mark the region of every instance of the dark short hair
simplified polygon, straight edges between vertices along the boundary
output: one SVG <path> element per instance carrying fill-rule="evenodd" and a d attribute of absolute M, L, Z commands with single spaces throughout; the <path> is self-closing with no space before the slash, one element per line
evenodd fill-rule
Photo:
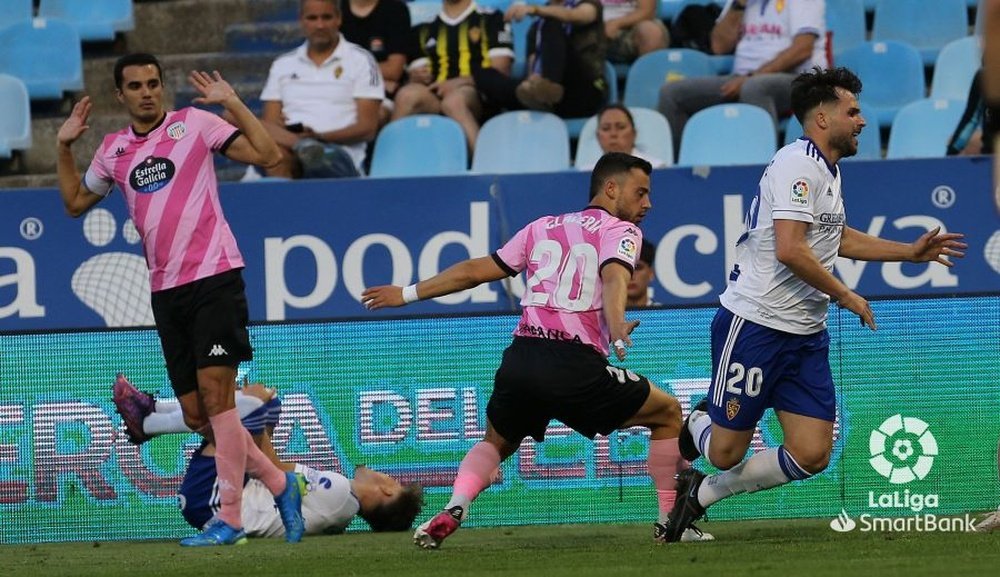
<path fill-rule="evenodd" d="M 835 102 L 839 99 L 835 88 L 842 88 L 856 95 L 860 94 L 862 87 L 862 82 L 851 70 L 841 67 L 823 70 L 815 66 L 812 70 L 799 74 L 793 81 L 791 85 L 791 103 L 793 112 L 796 118 L 802 123 L 807 113 L 823 103 Z"/>
<path fill-rule="evenodd" d="M 162 67 L 156 57 L 151 54 L 145 53 L 133 53 L 122 56 L 116 61 L 113 72 L 116 88 L 121 89 L 123 81 L 123 71 L 125 67 L 132 66 L 137 66 L 154 65 L 157 69 L 159 78 L 162 85 L 163 79 L 163 74 Z"/>
<path fill-rule="evenodd" d="M 645 238 L 643 238 L 638 260 L 645 263 L 650 266 L 653 266 L 655 259 L 656 247 L 652 242 Z"/>
<path fill-rule="evenodd" d="M 360 511 L 359 515 L 368 523 L 374 532 L 405 531 L 411 528 L 414 520 L 421 510 L 424 503 L 423 498 L 423 487 L 417 483 L 410 483 L 403 486 L 396 498 L 369 511 Z"/>
<path fill-rule="evenodd" d="M 633 115 L 627 107 L 620 103 L 610 103 L 602 107 L 597 113 L 598 125 L 600 119 L 604 113 L 610 110 L 619 110 L 625 114 L 631 126 L 635 129 L 635 124 Z"/>
<path fill-rule="evenodd" d="M 340 14 L 341 12 L 340 6 L 338 0 L 320 0 L 330 4 L 333 6 L 335 13 Z M 299 5 L 299 15 L 301 16 L 304 12 L 305 5 L 308 0 L 300 0 Z"/>
<path fill-rule="evenodd" d="M 594 199 L 600 192 L 605 182 L 617 176 L 627 174 L 636 168 L 640 169 L 648 175 L 652 173 L 652 167 L 649 162 L 641 158 L 625 153 L 611 152 L 603 155 L 597 162 L 591 174 L 590 191 L 590 200 Z"/>

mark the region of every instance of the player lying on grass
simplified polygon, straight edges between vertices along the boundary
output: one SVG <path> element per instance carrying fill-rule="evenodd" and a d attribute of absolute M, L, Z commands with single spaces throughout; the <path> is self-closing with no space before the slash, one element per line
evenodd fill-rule
<path fill-rule="evenodd" d="M 298 473 L 297 477 L 307 488 L 303 491 L 302 510 L 306 535 L 342 533 L 355 516 L 360 516 L 376 531 L 402 531 L 409 530 L 423 503 L 421 486 L 414 483 L 404 485 L 388 475 L 360 466 L 356 467 L 353 480 L 334 472 L 320 471 L 304 465 L 280 461 L 272 446 L 271 435 L 280 415 L 281 405 L 275 391 L 260 384 L 251 384 L 237 392 L 237 406 L 243 423 L 264 453 L 282 470 Z M 208 524 L 219 508 L 214 444 L 207 440 L 193 454 L 179 491 L 180 506 L 186 521 L 198 530 Z M 149 430 L 148 421 L 168 421 L 164 417 L 177 410 L 170 401 L 159 400 L 135 388 L 120 374 L 114 386 L 115 404 L 129 431 Z M 269 492 L 259 481 L 250 478 L 244 486 L 242 511 L 245 536 L 253 537 L 282 537 L 284 529 Z M 176 422 L 173 430 L 158 429 L 159 433 L 189 433 L 182 420 Z M 147 432 L 137 440 L 131 431 L 128 437 L 138 444 L 152 437 Z"/>

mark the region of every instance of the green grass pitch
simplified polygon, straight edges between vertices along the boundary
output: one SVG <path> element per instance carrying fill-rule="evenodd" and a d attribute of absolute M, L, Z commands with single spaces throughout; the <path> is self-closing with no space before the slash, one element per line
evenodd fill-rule
<path fill-rule="evenodd" d="M 241 547 L 186 549 L 172 541 L 90 542 L 0 546 L 0 575 L 37 576 L 97 576 L 101 577 L 263 575 L 277 577 L 324 576 L 371 576 L 438 577 L 445 575 L 505 576 L 631 576 L 672 575 L 701 576 L 804 575 L 810 577 L 870 575 L 907 577 L 966 574 L 993 574 L 1000 565 L 1000 534 L 833 532 L 827 519 L 701 523 L 717 537 L 715 542 L 662 545 L 651 542 L 651 525 L 559 525 L 460 530 L 435 551 L 422 550 L 412 545 L 409 533 L 381 534 L 363 533 L 306 537 L 301 544 L 289 545 L 278 539 L 254 540 Z"/>

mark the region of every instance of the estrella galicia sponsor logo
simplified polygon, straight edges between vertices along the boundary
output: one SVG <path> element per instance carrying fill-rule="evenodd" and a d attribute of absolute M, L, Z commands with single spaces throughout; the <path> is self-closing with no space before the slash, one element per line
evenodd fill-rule
<path fill-rule="evenodd" d="M 152 193 L 161 189 L 171 181 L 175 174 L 175 167 L 170 159 L 157 157 L 148 157 L 147 159 L 135 167 L 130 174 L 129 181 L 132 188 L 141 193 Z"/>

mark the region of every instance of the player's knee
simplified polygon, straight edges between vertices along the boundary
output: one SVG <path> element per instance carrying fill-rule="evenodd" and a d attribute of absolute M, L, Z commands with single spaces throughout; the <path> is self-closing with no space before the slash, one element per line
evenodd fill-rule
<path fill-rule="evenodd" d="M 815 447 L 803 448 L 797 447 L 793 449 L 785 448 L 800 467 L 811 475 L 815 475 L 825 470 L 829 464 L 832 450 L 828 447 Z"/>
<path fill-rule="evenodd" d="M 208 425 L 208 420 L 204 415 L 200 414 L 196 415 L 184 414 L 183 416 L 185 425 L 193 431 L 198 432 Z"/>
<path fill-rule="evenodd" d="M 710 445 L 707 457 L 710 463 L 715 467 L 721 470 L 729 470 L 742 462 L 746 453 L 746 448 L 738 449 L 734 447 L 718 447 Z"/>

